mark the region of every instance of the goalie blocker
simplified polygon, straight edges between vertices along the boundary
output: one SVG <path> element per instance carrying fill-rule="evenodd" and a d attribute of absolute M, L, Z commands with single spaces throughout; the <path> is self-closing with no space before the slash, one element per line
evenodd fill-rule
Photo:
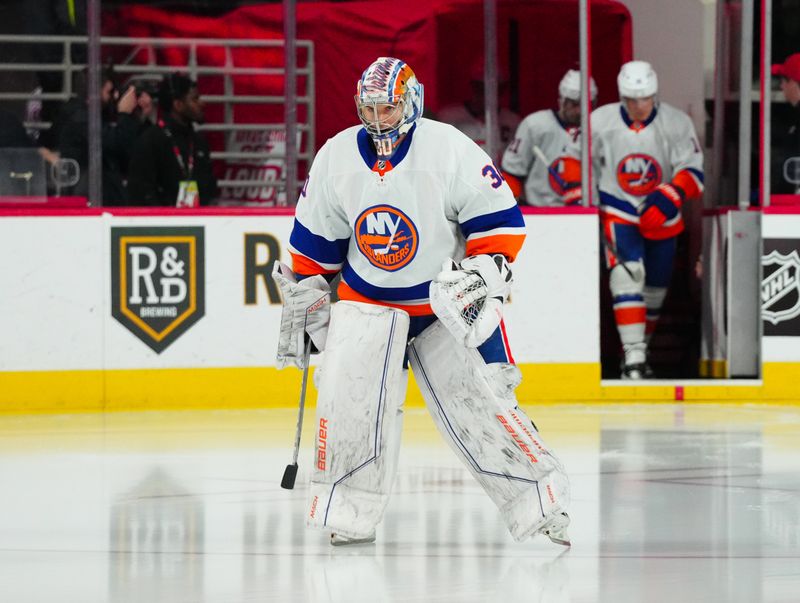
<path fill-rule="evenodd" d="M 445 439 L 498 507 L 512 536 L 520 541 L 541 531 L 560 544 L 568 544 L 564 511 L 569 501 L 569 485 L 563 466 L 549 450 L 524 412 L 517 405 L 513 391 L 521 379 L 517 367 L 507 362 L 486 363 L 479 349 L 467 348 L 457 341 L 442 323 L 425 317 L 424 329 L 406 349 L 407 339 L 418 333 L 419 321 L 409 331 L 410 319 L 403 310 L 342 300 L 333 307 L 320 380 L 317 408 L 316 461 L 311 480 L 307 516 L 308 526 L 327 530 L 352 542 L 371 541 L 384 512 L 396 471 L 407 377 L 403 360 L 406 351 L 430 413 Z M 559 538 L 552 536 L 557 523 Z"/>

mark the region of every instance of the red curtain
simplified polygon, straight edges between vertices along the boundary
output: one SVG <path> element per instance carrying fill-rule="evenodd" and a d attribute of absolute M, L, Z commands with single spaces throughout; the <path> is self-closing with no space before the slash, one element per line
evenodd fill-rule
<path fill-rule="evenodd" d="M 339 130 L 358 123 L 353 102 L 355 84 L 363 69 L 378 56 L 397 56 L 410 64 L 425 87 L 425 107 L 435 111 L 440 107 L 466 98 L 469 74 L 480 63 L 483 52 L 483 0 L 406 0 L 401 2 L 379 1 L 346 3 L 304 2 L 297 4 L 297 37 L 314 41 L 316 138 L 318 147 Z M 557 84 L 566 69 L 578 66 L 578 5 L 576 0 L 556 0 L 522 1 L 502 0 L 498 2 L 498 53 L 501 70 L 509 75 L 512 90 L 517 89 L 515 110 L 521 115 L 556 104 Z M 105 15 L 103 35 L 154 37 L 196 37 L 266 39 L 283 39 L 282 5 L 276 3 L 240 8 L 218 18 L 189 16 L 136 5 L 127 5 Z M 592 66 L 602 103 L 617 100 L 616 75 L 620 65 L 633 57 L 631 19 L 627 8 L 614 0 L 592 0 Z M 235 79 L 235 91 L 240 94 L 282 95 L 283 77 L 246 77 Z M 239 49 L 234 52 L 236 66 L 283 66 L 283 50 Z M 282 106 L 236 106 L 235 119 L 259 122 L 282 122 Z M 175 64 L 187 63 L 184 50 L 159 51 L 159 61 Z M 222 93 L 222 78 L 203 78 L 201 94 Z M 202 50 L 202 62 L 224 65 L 225 57 L 221 50 Z M 220 118 L 221 107 L 208 107 L 211 118 Z M 516 64 L 509 56 L 518 48 Z"/>

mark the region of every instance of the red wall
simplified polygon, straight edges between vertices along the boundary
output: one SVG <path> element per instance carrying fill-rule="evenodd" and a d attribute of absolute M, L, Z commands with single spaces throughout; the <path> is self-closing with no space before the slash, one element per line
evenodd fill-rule
<path fill-rule="evenodd" d="M 378 56 L 397 56 L 410 64 L 425 87 L 426 107 L 435 110 L 444 105 L 461 100 L 467 95 L 469 72 L 483 55 L 483 0 L 406 0 L 402 2 L 380 0 L 368 2 L 303 2 L 297 4 L 297 37 L 315 42 L 317 147 L 338 131 L 357 122 L 353 100 L 355 84 L 363 69 Z M 498 54 L 501 65 L 518 88 L 518 111 L 521 115 L 555 104 L 557 83 L 566 69 L 576 66 L 578 57 L 578 6 L 576 0 L 498 1 Z M 218 18 L 188 16 L 135 5 L 122 7 L 105 15 L 103 35 L 283 39 L 282 5 L 276 3 L 240 8 Z M 617 99 L 615 78 L 620 64 L 632 58 L 632 34 L 630 14 L 623 5 L 612 0 L 592 0 L 592 69 L 600 89 L 600 103 Z M 236 93 L 283 94 L 282 77 L 242 77 L 235 82 Z M 236 52 L 237 65 L 282 66 L 282 51 L 241 49 Z M 282 122 L 282 107 L 238 106 L 235 117 L 260 122 Z M 518 71 L 509 73 L 512 22 L 516 24 L 519 53 Z M 219 93 L 222 89 L 221 77 L 201 79 L 201 93 Z M 161 53 L 159 60 L 185 65 L 185 57 L 175 50 Z M 223 65 L 222 52 L 208 52 L 204 58 Z M 222 110 L 209 106 L 210 113 Z"/>

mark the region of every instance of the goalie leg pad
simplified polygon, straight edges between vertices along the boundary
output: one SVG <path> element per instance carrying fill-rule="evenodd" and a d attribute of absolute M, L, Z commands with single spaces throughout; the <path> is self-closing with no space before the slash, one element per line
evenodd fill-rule
<path fill-rule="evenodd" d="M 349 538 L 363 538 L 370 535 L 383 516 L 396 471 L 402 424 L 402 408 L 406 392 L 407 372 L 402 368 L 409 323 L 409 315 L 401 310 L 357 302 L 341 301 L 333 306 L 323 362 L 317 403 L 315 461 L 310 484 L 307 523 L 309 527 L 329 530 Z"/>
<path fill-rule="evenodd" d="M 565 510 L 569 503 L 569 482 L 563 466 L 543 441 L 530 420 L 517 405 L 514 389 L 519 382 L 519 371 L 512 365 L 486 364 L 478 351 L 460 345 L 444 326 L 437 321 L 416 338 L 409 347 L 409 360 L 429 411 L 443 437 L 497 506 L 512 536 L 519 542 L 531 536 L 554 516 Z"/>

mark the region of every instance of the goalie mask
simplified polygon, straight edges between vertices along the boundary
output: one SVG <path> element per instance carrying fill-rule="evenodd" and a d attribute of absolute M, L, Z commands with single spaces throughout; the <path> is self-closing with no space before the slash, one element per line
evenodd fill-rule
<path fill-rule="evenodd" d="M 380 57 L 364 71 L 358 83 L 355 98 L 359 117 L 374 143 L 379 159 L 390 160 L 402 138 L 421 117 L 423 110 L 423 86 L 418 81 L 412 69 L 404 62 L 398 59 L 389 57 Z"/>

